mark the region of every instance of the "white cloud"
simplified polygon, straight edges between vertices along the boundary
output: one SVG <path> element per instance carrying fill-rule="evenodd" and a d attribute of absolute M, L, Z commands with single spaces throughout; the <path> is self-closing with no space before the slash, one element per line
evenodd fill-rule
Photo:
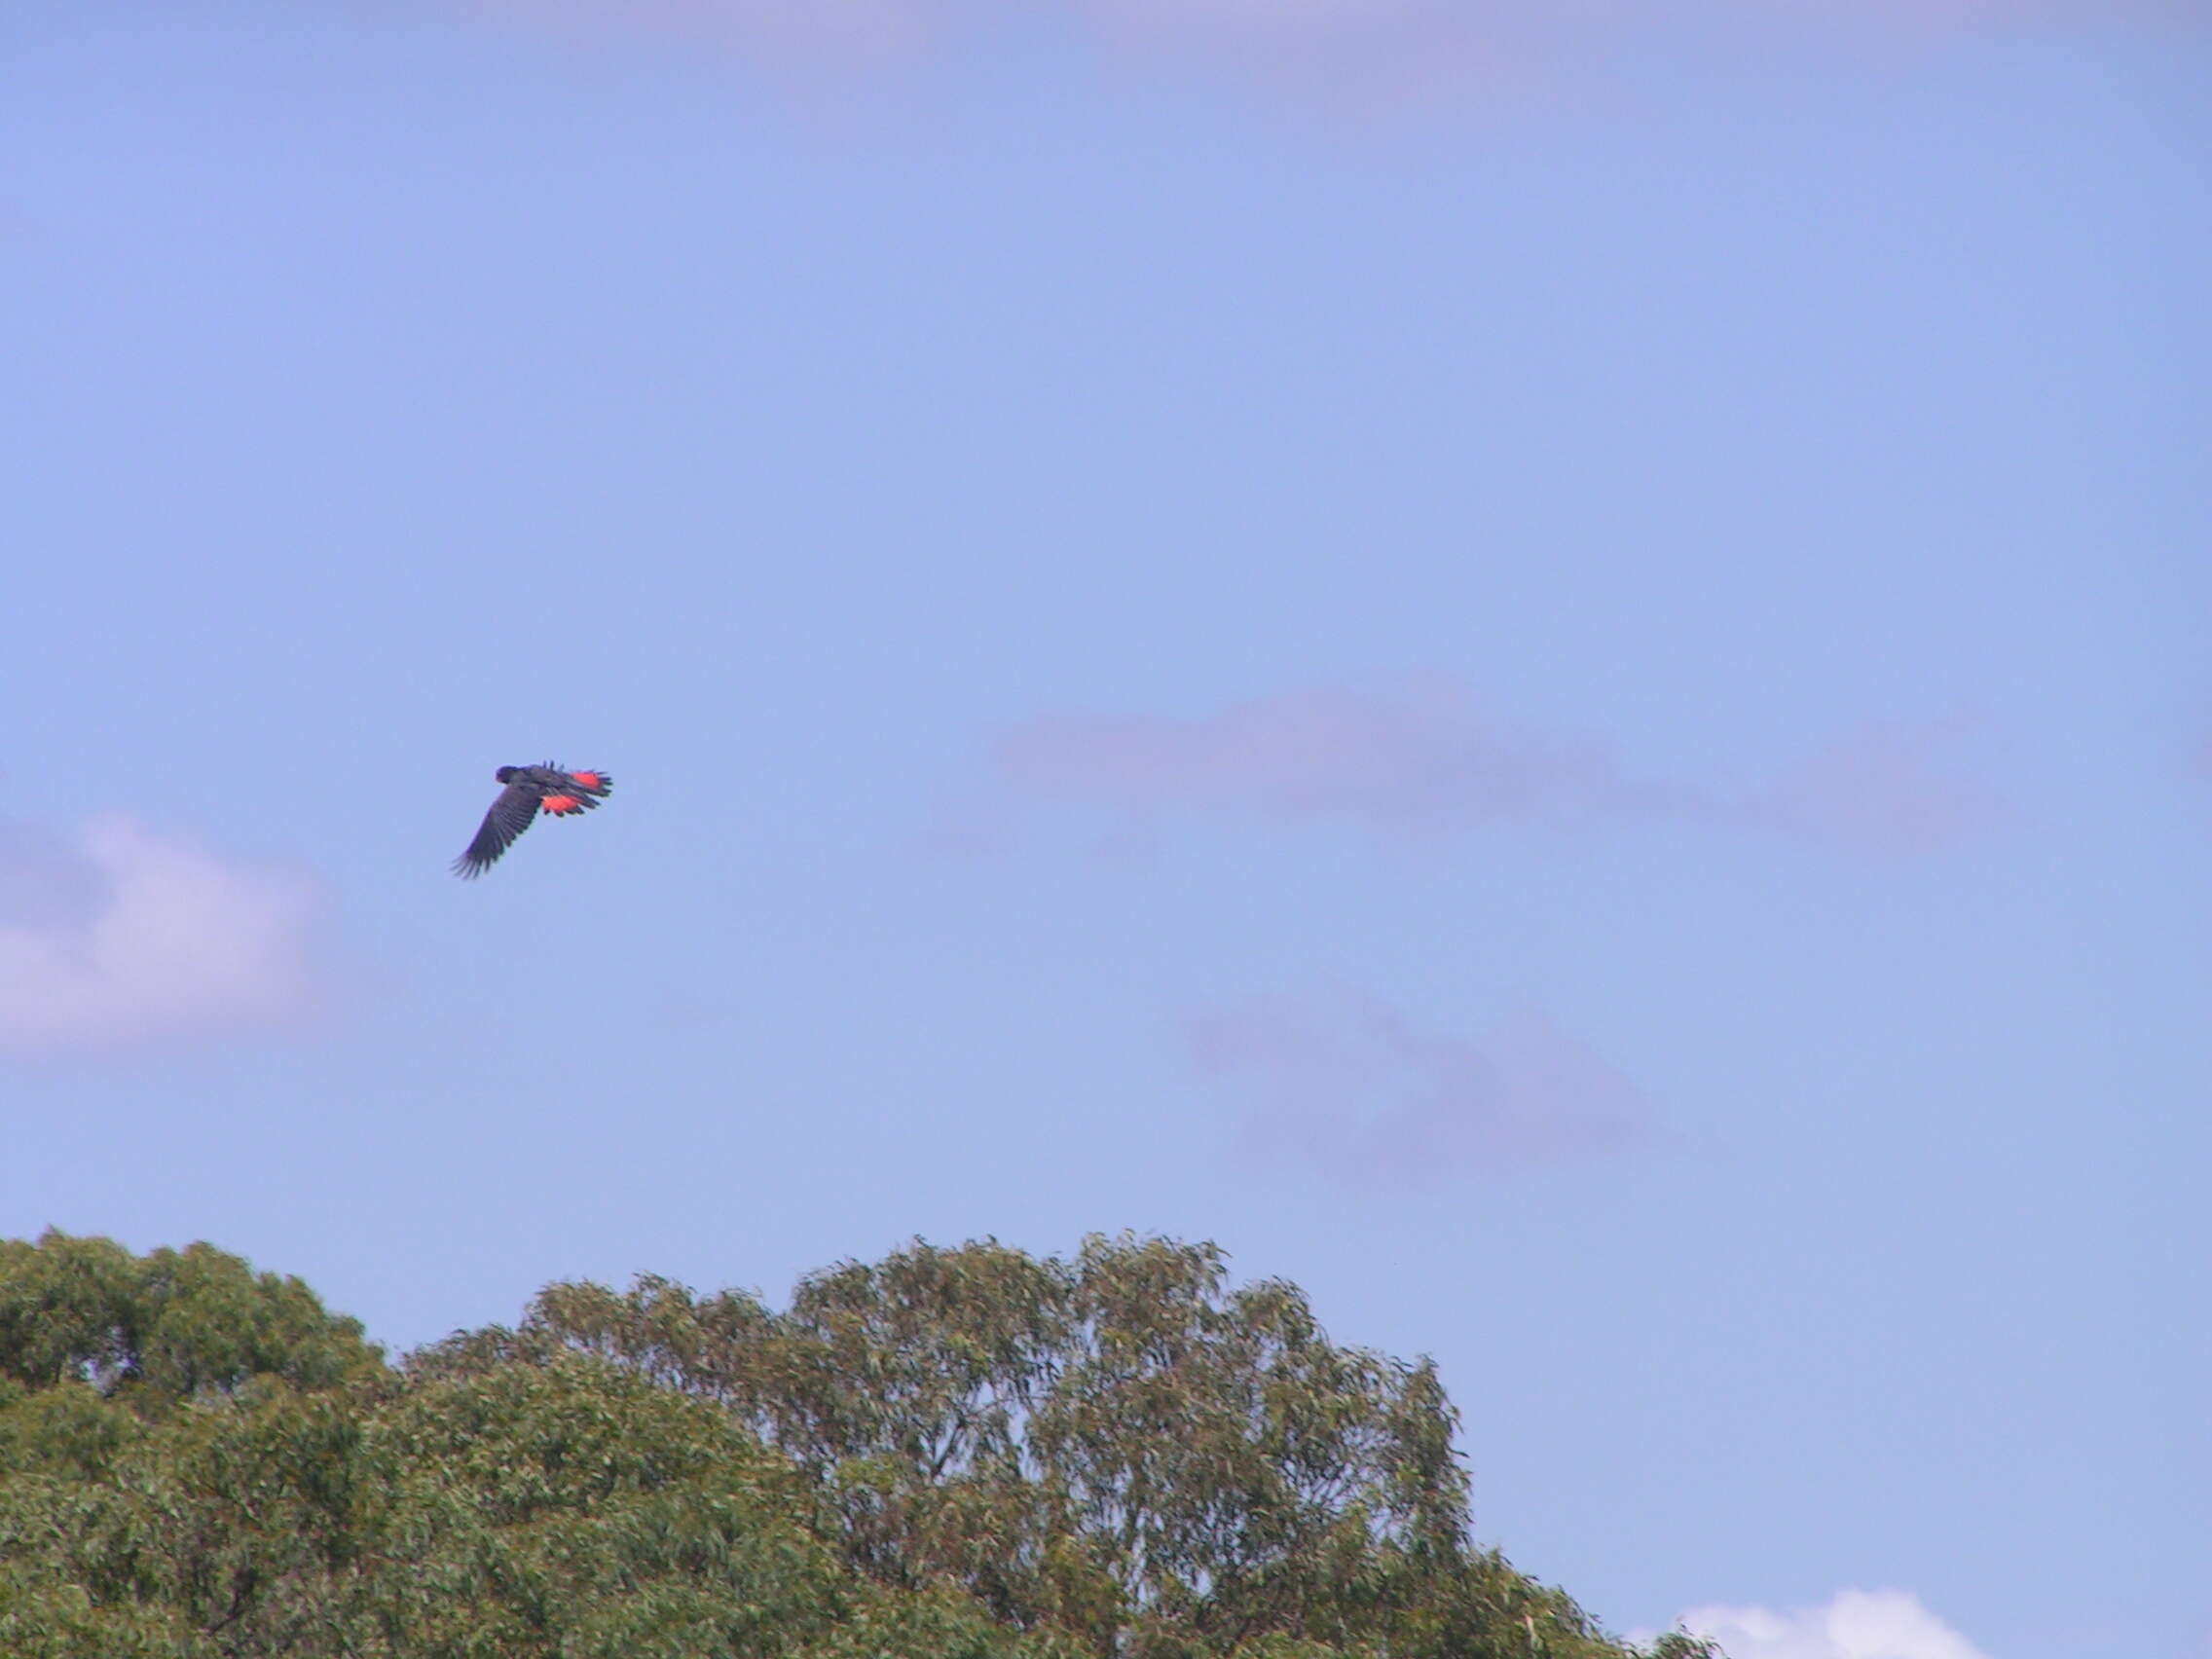
<path fill-rule="evenodd" d="M 320 902 L 313 883 L 294 871 L 229 865 L 119 821 L 91 826 L 72 841 L 15 826 L 0 841 L 0 1048 L 23 1051 L 118 1046 L 153 1039 L 280 1023 L 306 1016 L 323 1000 L 313 942 Z"/>
<path fill-rule="evenodd" d="M 1872 721 L 1833 739 L 1760 791 L 1741 796 L 1695 778 L 1641 774 L 1604 733 L 1545 726 L 1496 715 L 1465 683 L 1449 674 L 1428 674 L 1382 689 L 1322 685 L 1267 694 L 1195 717 L 1126 712 L 1035 717 L 998 734 L 989 753 L 999 782 L 1017 797 L 1073 804 L 1146 820 L 1171 813 L 1272 825 L 1350 824 L 1389 837 L 1430 840 L 1511 827 L 1555 833 L 1671 823 L 1779 834 L 1832 851 L 1877 859 L 1905 859 L 1958 849 L 2007 824 L 2012 815 L 2002 794 L 1956 753 L 1976 725 L 1965 719 Z"/>
<path fill-rule="evenodd" d="M 1641 1150 L 1656 1139 L 1645 1098 L 1630 1080 L 1534 1008 L 1518 1008 L 1480 1037 L 1427 1028 L 1384 999 L 1344 985 L 1319 996 L 1274 995 L 1192 1010 L 1180 1020 L 1189 1055 L 1200 1074 L 1230 1080 L 1249 1094 L 1241 1151 L 1262 1167 L 1305 1166 L 1337 1184 L 1367 1190 L 1434 1188 L 1462 1175 L 1500 1175 L 1535 1167 L 1603 1160 Z"/>
<path fill-rule="evenodd" d="M 1679 1622 L 1689 1633 L 1717 1641 L 1729 1659 L 1988 1659 L 1984 1652 L 1925 1607 L 1913 1594 L 1898 1590 L 1865 1591 L 1842 1590 L 1825 1605 L 1781 1612 L 1759 1606 L 1708 1605 L 1687 1611 Z"/>

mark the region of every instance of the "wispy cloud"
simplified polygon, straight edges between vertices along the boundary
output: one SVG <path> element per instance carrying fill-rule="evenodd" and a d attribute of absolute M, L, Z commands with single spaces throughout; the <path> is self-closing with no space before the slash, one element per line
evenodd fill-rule
<path fill-rule="evenodd" d="M 1658 1138 L 1648 1104 L 1628 1078 L 1535 1009 L 1518 1008 L 1478 1038 L 1423 1028 L 1398 1007 L 1364 991 L 1339 987 L 1320 994 L 1265 996 L 1191 1011 L 1179 1020 L 1186 1051 L 1198 1073 L 1238 1090 L 1248 1102 L 1239 1144 L 1242 1155 L 1261 1167 L 1299 1167 L 1346 1187 L 1371 1191 L 1435 1188 L 1467 1176 L 1505 1176 L 1537 1167 L 1606 1160 L 1643 1148 Z"/>
<path fill-rule="evenodd" d="M 718 46 L 737 60 L 820 70 L 909 68 L 1005 38 L 1013 21 L 1029 30 L 1042 18 L 1112 64 L 1198 65 L 1290 92 L 1303 100 L 1356 113 L 1488 107 L 1527 92 L 1604 77 L 1634 53 L 1787 55 L 1841 38 L 1907 43 L 2037 20 L 2111 18 L 2119 6 L 2153 17 L 2173 0 L 1051 0 L 1024 5 L 1014 0 L 452 0 L 501 18 L 572 34 L 669 33 Z"/>
<path fill-rule="evenodd" d="M 0 1048 L 24 1051 L 104 1047 L 281 1024 L 311 1014 L 323 1001 L 324 984 L 313 943 L 322 903 L 313 883 L 296 872 L 231 864 L 122 822 L 109 822 L 70 838 L 18 823 L 0 826 Z"/>
<path fill-rule="evenodd" d="M 1547 6 L 1500 0 L 1088 0 L 1077 8 L 1093 33 L 1124 60 L 1133 55 L 1156 62 L 1195 61 L 1267 85 L 1342 113 L 1365 116 L 1392 110 L 1493 106 L 1555 79 L 1576 62 L 1578 37 L 1621 9 L 1616 0 Z"/>
<path fill-rule="evenodd" d="M 2006 821 L 2002 794 L 1949 758 L 1970 726 L 1961 720 L 1873 723 L 1834 740 L 1765 787 L 1744 794 L 1636 769 L 1606 736 L 1499 717 L 1449 677 L 1431 676 L 1388 692 L 1319 687 L 1254 698 L 1207 715 L 1073 714 L 1040 717 L 1005 731 L 988 745 L 988 768 L 1014 799 L 1074 804 L 1140 823 L 1179 815 L 1265 825 L 1344 824 L 1391 839 L 1443 839 L 1493 829 L 1578 831 L 1669 822 L 1777 834 L 1836 851 L 1877 858 L 1908 857 L 1947 850 Z M 963 803 L 968 843 L 986 845 L 980 798 Z"/>
<path fill-rule="evenodd" d="M 583 37 L 608 32 L 674 32 L 719 45 L 736 55 L 784 62 L 884 64 L 910 59 L 950 34 L 962 9 L 948 0 L 463 0 L 488 16 Z"/>
<path fill-rule="evenodd" d="M 1874 721 L 1826 744 L 1742 808 L 1744 821 L 1835 848 L 1879 857 L 1906 857 L 1944 850 L 2004 825 L 2013 814 L 1994 786 L 1946 763 L 1946 754 L 1973 729 L 1971 719 L 1952 719 L 1919 722 Z"/>
<path fill-rule="evenodd" d="M 1487 826 L 1554 823 L 1661 811 L 1670 804 L 1668 790 L 1630 778 L 1612 744 L 1598 736 L 1513 722 L 1490 714 L 1454 681 L 1431 676 L 1390 692 L 1323 687 L 1262 696 L 1202 717 L 1111 714 L 1047 716 L 1014 727 L 991 746 L 996 773 L 1022 793 L 1141 815 L 1181 811 L 1287 823 L 1346 822 L 1392 835 L 1456 834 Z"/>
<path fill-rule="evenodd" d="M 1906 1592 L 1844 1590 L 1824 1605 L 1779 1612 L 1760 1606 L 1704 1606 L 1685 1613 L 1679 1623 L 1690 1632 L 1716 1641 L 1731 1659 L 1987 1659 L 1983 1652 Z M 1635 1633 L 1638 1639 L 1648 1641 L 1651 1633 Z"/>

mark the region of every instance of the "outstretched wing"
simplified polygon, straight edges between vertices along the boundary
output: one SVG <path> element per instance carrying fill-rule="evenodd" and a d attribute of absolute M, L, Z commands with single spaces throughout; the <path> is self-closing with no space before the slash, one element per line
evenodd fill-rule
<path fill-rule="evenodd" d="M 472 880 L 489 868 L 529 826 L 536 813 L 539 797 L 537 792 L 521 784 L 509 784 L 496 799 L 467 849 L 453 864 L 455 873 Z"/>

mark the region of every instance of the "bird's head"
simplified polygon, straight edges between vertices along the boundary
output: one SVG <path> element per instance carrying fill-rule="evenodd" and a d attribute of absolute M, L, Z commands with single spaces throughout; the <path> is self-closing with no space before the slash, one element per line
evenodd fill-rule
<path fill-rule="evenodd" d="M 497 769 L 495 775 L 496 781 L 502 785 L 510 784 L 517 775 L 521 768 L 503 765 Z"/>

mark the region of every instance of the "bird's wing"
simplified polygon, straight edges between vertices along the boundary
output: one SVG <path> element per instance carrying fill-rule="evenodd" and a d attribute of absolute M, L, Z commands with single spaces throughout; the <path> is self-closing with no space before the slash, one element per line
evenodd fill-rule
<path fill-rule="evenodd" d="M 523 785 L 510 783 L 494 801 L 469 846 L 454 863 L 455 873 L 474 879 L 490 867 L 530 825 L 538 807 L 538 792 Z"/>

